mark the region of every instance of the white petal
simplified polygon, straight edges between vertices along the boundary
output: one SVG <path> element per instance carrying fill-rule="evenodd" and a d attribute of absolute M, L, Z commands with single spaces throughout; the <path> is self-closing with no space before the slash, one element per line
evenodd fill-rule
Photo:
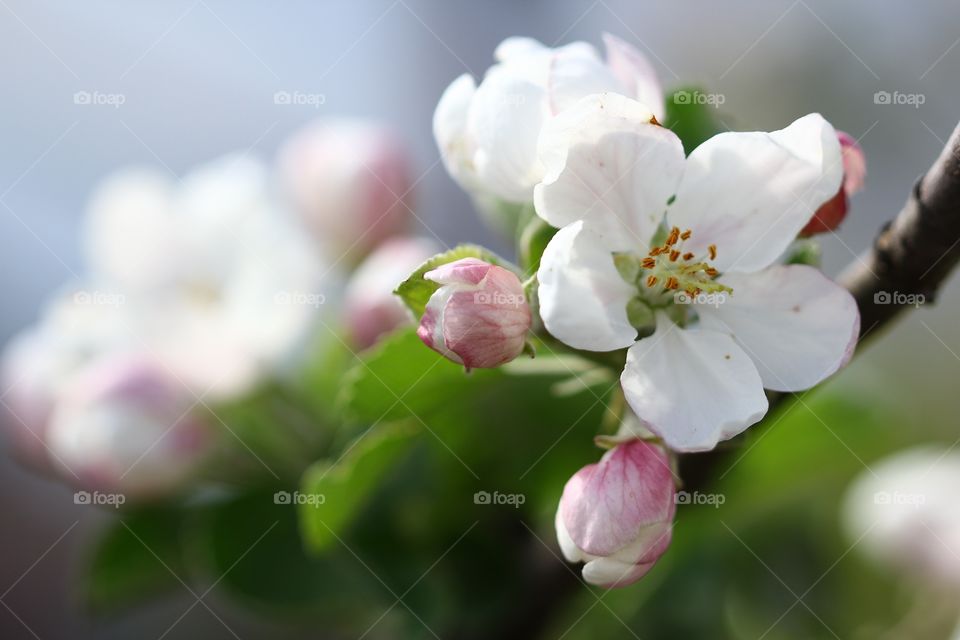
<path fill-rule="evenodd" d="M 626 94 L 645 104 L 652 109 L 658 120 L 662 121 L 664 117 L 664 97 L 662 87 L 655 71 L 647 58 L 629 43 L 609 33 L 604 33 L 603 37 L 607 53 L 607 63 L 612 72 L 624 87 Z"/>
<path fill-rule="evenodd" d="M 603 94 L 586 97 L 546 125 L 539 141 L 540 158 L 546 172 L 543 182 L 535 187 L 534 200 L 538 215 L 551 224 L 559 227 L 581 219 L 590 219 L 593 226 L 620 240 L 620 249 L 644 249 L 661 221 L 669 199 L 676 191 L 684 166 L 682 142 L 671 131 L 650 123 L 651 113 L 645 105 L 614 94 Z"/>
<path fill-rule="evenodd" d="M 583 567 L 582 574 L 585 581 L 592 584 L 608 588 L 623 586 L 633 583 L 647 573 L 654 564 L 636 564 L 620 562 L 610 557 L 590 560 Z"/>
<path fill-rule="evenodd" d="M 544 121 L 548 118 L 545 87 L 526 78 L 527 71 L 504 67 L 492 69 L 475 92 L 468 119 L 468 130 L 476 145 L 473 161 L 479 179 L 484 187 L 499 197 L 512 202 L 529 202 L 532 198 L 533 186 L 539 181 L 542 171 L 537 158 L 537 139 Z"/>
<path fill-rule="evenodd" d="M 580 550 L 573 541 L 568 532 L 563 522 L 560 509 L 558 507 L 555 518 L 555 526 L 559 546 L 564 557 L 569 562 L 576 562 L 587 559 L 587 555 Z"/>
<path fill-rule="evenodd" d="M 452 83 L 444 92 L 436 108 L 433 119 L 433 132 L 440 151 L 443 162 L 450 175 L 464 188 L 469 190 L 477 187 L 472 156 L 474 151 L 473 142 L 468 135 L 467 128 L 469 108 L 476 90 L 476 84 L 470 74 L 463 74 Z"/>
<path fill-rule="evenodd" d="M 636 338 L 637 332 L 629 323 L 626 308 L 629 301 L 636 293 L 636 289 L 622 279 L 614 266 L 611 249 L 603 236 L 585 227 L 584 222 L 577 222 L 562 229 L 552 238 L 543 255 L 538 273 L 540 312 L 547 330 L 556 338 L 575 348 L 596 351 L 609 351 L 630 346 Z"/>
<path fill-rule="evenodd" d="M 727 274 L 719 280 L 734 289 L 717 307 L 702 306 L 699 310 L 702 327 L 731 334 L 753 360 L 759 371 L 765 388 L 781 391 L 799 391 L 812 387 L 842 367 L 850 359 L 859 331 L 859 312 L 851 294 L 815 269 L 804 265 L 776 265 L 754 274 Z"/>
<path fill-rule="evenodd" d="M 587 96 L 606 92 L 625 93 L 623 86 L 607 65 L 601 59 L 593 46 L 581 42 L 571 44 L 555 50 L 550 64 L 547 83 L 551 113 L 555 115 L 574 105 L 581 99 Z"/>
<path fill-rule="evenodd" d="M 691 153 L 675 202 L 667 213 L 671 225 L 694 230 L 684 249 L 703 255 L 710 244 L 717 244 L 718 256 L 712 263 L 721 271 L 753 272 L 772 264 L 794 239 L 820 205 L 836 195 L 844 173 L 837 134 L 831 125 L 818 114 L 810 114 L 797 120 L 785 129 L 771 133 L 753 132 L 732 132 L 720 134 L 706 141 Z"/>
<path fill-rule="evenodd" d="M 506 39 L 499 44 L 495 50 L 494 57 L 498 62 L 505 62 L 509 61 L 532 54 L 540 53 L 550 50 L 544 45 L 533 38 L 513 36 Z"/>
<path fill-rule="evenodd" d="M 767 411 L 768 405 L 757 370 L 750 359 L 729 335 L 713 331 L 681 329 L 666 319 L 660 319 L 655 334 L 641 340 L 629 350 L 621 381 L 627 401 L 638 417 L 642 420 L 673 449 L 682 452 L 711 450 L 719 441 L 733 437 L 761 419 Z"/>

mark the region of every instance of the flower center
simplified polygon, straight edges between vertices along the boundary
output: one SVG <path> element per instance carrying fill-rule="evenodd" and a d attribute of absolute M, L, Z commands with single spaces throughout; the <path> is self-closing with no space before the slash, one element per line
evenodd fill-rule
<path fill-rule="evenodd" d="M 732 288 L 715 281 L 720 272 L 709 263 L 718 256 L 715 244 L 708 247 L 706 256 L 698 257 L 692 252 L 684 251 L 683 246 L 692 236 L 692 230 L 681 231 L 678 227 L 672 227 L 662 245 L 652 247 L 647 255 L 642 258 L 634 253 L 615 253 L 613 257 L 615 266 L 623 278 L 638 289 L 638 295 L 628 305 L 628 315 L 632 325 L 641 330 L 651 330 L 655 322 L 655 310 L 665 310 L 678 324 L 685 325 L 691 310 L 691 303 L 701 303 L 701 297 L 710 296 L 702 301 L 709 304 L 718 304 L 725 294 L 733 292 Z"/>
<path fill-rule="evenodd" d="M 654 293 L 659 292 L 682 291 L 693 297 L 703 293 L 732 292 L 732 288 L 714 281 L 719 272 L 708 263 L 717 257 L 717 246 L 712 244 L 708 246 L 708 257 L 700 259 L 693 253 L 683 251 L 683 245 L 692 235 L 692 231 L 688 229 L 682 232 L 678 227 L 673 227 L 662 245 L 651 248 L 647 257 L 642 259 L 640 265 L 642 269 L 639 280 L 645 287 Z"/>

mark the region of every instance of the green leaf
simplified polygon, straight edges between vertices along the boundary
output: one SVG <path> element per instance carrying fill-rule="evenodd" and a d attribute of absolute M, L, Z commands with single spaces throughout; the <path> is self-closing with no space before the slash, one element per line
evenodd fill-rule
<path fill-rule="evenodd" d="M 414 416 L 426 416 L 432 408 L 447 401 L 461 390 L 502 375 L 498 370 L 476 370 L 467 375 L 462 367 L 448 360 L 425 346 L 412 328 L 396 333 L 365 354 L 362 359 L 347 375 L 343 382 L 340 403 L 345 418 L 348 422 L 369 423 L 402 419 Z"/>
<path fill-rule="evenodd" d="M 411 446 L 416 430 L 405 422 L 373 427 L 371 433 L 362 435 L 348 447 L 345 454 L 338 460 L 318 462 L 306 471 L 303 479 L 301 496 L 306 500 L 299 505 L 300 521 L 305 541 L 313 552 L 323 551 L 335 543 L 392 467 Z"/>
<path fill-rule="evenodd" d="M 192 566 L 204 574 L 205 581 L 247 608 L 284 619 L 299 617 L 315 620 L 319 617 L 329 629 L 367 628 L 390 602 L 383 603 L 383 598 L 389 595 L 371 574 L 367 573 L 347 550 L 322 557 L 312 557 L 306 553 L 299 534 L 297 510 L 293 504 L 277 504 L 274 492 L 250 492 L 197 511 L 189 523 L 186 539 Z"/>
<path fill-rule="evenodd" d="M 424 279 L 424 274 L 439 266 L 465 258 L 476 258 L 517 272 L 516 267 L 487 249 L 476 245 L 462 244 L 446 252 L 437 255 L 429 259 L 416 270 L 394 291 L 414 313 L 418 319 L 423 314 L 427 303 L 430 297 L 439 287 L 437 283 Z"/>
<path fill-rule="evenodd" d="M 663 125 L 673 131 L 682 141 L 687 154 L 711 137 L 728 129 L 719 119 L 717 102 L 720 94 L 714 94 L 704 91 L 701 87 L 680 87 L 666 97 L 666 113 Z"/>
<path fill-rule="evenodd" d="M 95 613 L 109 613 L 147 601 L 162 593 L 184 588 L 178 578 L 185 579 L 186 568 L 181 551 L 180 541 L 181 513 L 173 508 L 151 508 L 123 514 L 120 519 L 112 523 L 93 548 L 85 578 L 82 582 L 81 595 L 84 604 Z"/>

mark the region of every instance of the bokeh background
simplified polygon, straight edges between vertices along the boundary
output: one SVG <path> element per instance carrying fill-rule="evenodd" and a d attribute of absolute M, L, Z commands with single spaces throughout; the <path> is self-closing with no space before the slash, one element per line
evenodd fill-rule
<path fill-rule="evenodd" d="M 505 244 L 477 220 L 466 197 L 444 173 L 431 134 L 431 112 L 445 86 L 463 71 L 479 75 L 490 65 L 493 48 L 507 35 L 529 35 L 551 45 L 582 39 L 597 43 L 603 30 L 619 35 L 649 55 L 667 87 L 695 83 L 723 96 L 722 117 L 733 129 L 775 129 L 810 111 L 821 111 L 835 126 L 859 138 L 868 158 L 867 190 L 854 198 L 852 214 L 836 235 L 824 239 L 825 270 L 835 274 L 867 247 L 880 225 L 896 213 L 915 180 L 932 161 L 957 122 L 960 99 L 960 5 L 950 1 L 895 2 L 811 0 L 755 2 L 596 0 L 362 0 L 234 3 L 227 0 L 173 0 L 162 2 L 0 0 L 0 340 L 34 320 L 40 304 L 49 293 L 80 272 L 78 231 L 86 200 L 97 179 L 129 163 L 160 166 L 180 176 L 192 165 L 236 149 L 271 159 L 285 136 L 315 117 L 353 115 L 378 119 L 398 129 L 418 162 L 417 212 L 423 230 L 449 245 L 468 240 L 504 249 Z M 193 601 L 187 591 L 117 620 L 90 620 L 75 610 L 71 585 L 87 538 L 107 515 L 73 504 L 71 489 L 37 478 L 6 460 L 0 467 L 0 638 L 147 638 L 161 635 Z M 908 417 L 894 426 L 912 441 L 955 442 L 960 401 L 956 383 L 960 369 L 960 293 L 955 278 L 937 301 L 909 314 L 862 353 L 844 375 L 844 384 L 865 385 Z M 201 606 L 193 608 L 167 638 L 229 638 L 232 634 Z M 219 610 L 245 638 L 278 631 L 226 604 Z M 825 437 L 831 457 L 859 458 L 856 446 L 842 442 L 845 424 L 828 425 L 840 438 Z M 74 103 L 75 92 L 123 95 L 121 106 Z M 922 95 L 921 106 L 876 103 L 877 91 Z M 276 104 L 279 91 L 323 96 L 320 104 Z M 775 574 L 759 573 L 769 590 L 782 589 Z M 741 546 L 742 563 L 759 561 Z M 800 606 L 792 615 L 811 615 Z"/>

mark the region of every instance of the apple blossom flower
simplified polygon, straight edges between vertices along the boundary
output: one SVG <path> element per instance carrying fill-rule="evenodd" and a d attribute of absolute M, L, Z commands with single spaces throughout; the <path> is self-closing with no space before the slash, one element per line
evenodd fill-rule
<path fill-rule="evenodd" d="M 669 457 L 663 447 L 648 441 L 635 439 L 618 444 L 604 454 L 599 463 L 586 465 L 566 483 L 556 516 L 556 529 L 561 550 L 569 562 L 584 561 L 583 578 L 590 583 L 610 588 L 629 585 L 644 576 L 667 549 L 671 540 L 676 487 Z"/>
<path fill-rule="evenodd" d="M 686 158 L 680 141 L 671 131 L 651 123 L 652 113 L 645 106 L 621 96 L 607 94 L 588 97 L 549 123 L 540 140 L 541 159 L 548 172 L 534 192 L 537 215 L 560 229 L 545 250 L 538 275 L 540 310 L 547 330 L 564 343 L 582 350 L 607 351 L 629 348 L 621 382 L 628 403 L 640 419 L 675 451 L 708 450 L 760 420 L 769 408 L 763 388 L 789 392 L 811 388 L 848 362 L 858 336 L 859 314 L 852 295 L 809 266 L 775 264 L 819 206 L 837 192 L 842 178 L 840 147 L 833 129 L 819 114 L 806 115 L 779 132 L 722 133 L 703 143 Z"/>
<path fill-rule="evenodd" d="M 960 591 L 960 498 L 955 491 L 960 481 L 960 453 L 944 447 L 922 446 L 900 452 L 870 465 L 870 470 L 860 475 L 851 485 L 843 502 L 842 515 L 849 537 L 875 562 L 934 589 L 946 589 L 953 593 Z"/>
<path fill-rule="evenodd" d="M 135 339 L 126 328 L 129 321 L 127 310 L 117 305 L 97 304 L 96 293 L 84 290 L 64 290 L 45 305 L 41 321 L 18 334 L 6 345 L 0 358 L 0 407 L 3 413 L 2 424 L 15 455 L 23 462 L 40 471 L 52 470 L 49 448 L 46 443 L 49 418 L 63 389 L 76 374 L 94 358 L 128 349 Z"/>
<path fill-rule="evenodd" d="M 396 134 L 384 126 L 359 120 L 320 120 L 297 133 L 284 145 L 279 157 L 280 176 L 295 209 L 323 247 L 338 259 L 342 254 L 354 259 L 361 257 L 388 237 L 402 233 L 411 217 L 412 193 L 412 162 L 405 147 Z"/>
<path fill-rule="evenodd" d="M 365 260 L 351 276 L 344 295 L 345 325 L 355 344 L 362 349 L 371 346 L 383 335 L 413 321 L 412 313 L 393 292 L 415 269 L 442 250 L 436 243 L 426 238 L 400 237 L 385 241 Z"/>
<path fill-rule="evenodd" d="M 832 198 L 822 205 L 801 232 L 800 236 L 810 236 L 836 229 L 844 219 L 849 209 L 849 198 L 862 189 L 866 173 L 866 165 L 865 154 L 855 138 L 844 132 L 837 131 L 838 139 L 841 146 L 844 179 L 840 189 Z"/>
<path fill-rule="evenodd" d="M 483 200 L 494 198 L 513 203 L 525 203 L 531 200 L 533 186 L 541 180 L 543 169 L 537 157 L 537 141 L 544 124 L 586 95 L 607 91 L 623 94 L 647 104 L 659 118 L 663 116 L 663 93 L 653 68 L 642 54 L 625 41 L 605 33 L 606 60 L 588 43 L 578 41 L 553 50 L 530 38 L 512 37 L 502 42 L 495 51 L 496 64 L 487 71 L 479 86 L 469 74 L 460 75 L 445 91 L 436 109 L 433 122 L 434 134 L 448 172 L 464 189 Z"/>
<path fill-rule="evenodd" d="M 520 279 L 510 270 L 473 258 L 464 258 L 441 266 L 424 274 L 424 278 L 441 284 L 429 300 L 417 331 L 418 335 L 427 346 L 468 369 L 496 367 L 514 359 L 522 353 L 531 324 L 531 314 Z"/>
<path fill-rule="evenodd" d="M 129 331 L 135 334 L 164 365 L 200 393 L 211 393 L 213 398 L 239 395 L 266 377 L 288 370 L 303 355 L 306 341 L 312 338 L 319 317 L 338 290 L 337 274 L 295 224 L 295 219 L 278 209 L 269 190 L 268 175 L 261 162 L 239 155 L 224 157 L 194 169 L 178 185 L 163 174 L 130 169 L 111 178 L 98 190 L 88 211 L 85 239 L 86 256 L 97 281 L 122 293 L 131 312 Z"/>
<path fill-rule="evenodd" d="M 68 481 L 78 479 L 81 488 L 107 492 L 121 492 L 131 499 L 158 497 L 176 491 L 200 471 L 215 441 L 215 432 L 195 410 L 195 399 L 185 391 L 184 387 L 147 359 L 135 355 L 97 360 L 75 377 L 59 399 L 51 415 L 47 440 L 53 457 Z"/>

